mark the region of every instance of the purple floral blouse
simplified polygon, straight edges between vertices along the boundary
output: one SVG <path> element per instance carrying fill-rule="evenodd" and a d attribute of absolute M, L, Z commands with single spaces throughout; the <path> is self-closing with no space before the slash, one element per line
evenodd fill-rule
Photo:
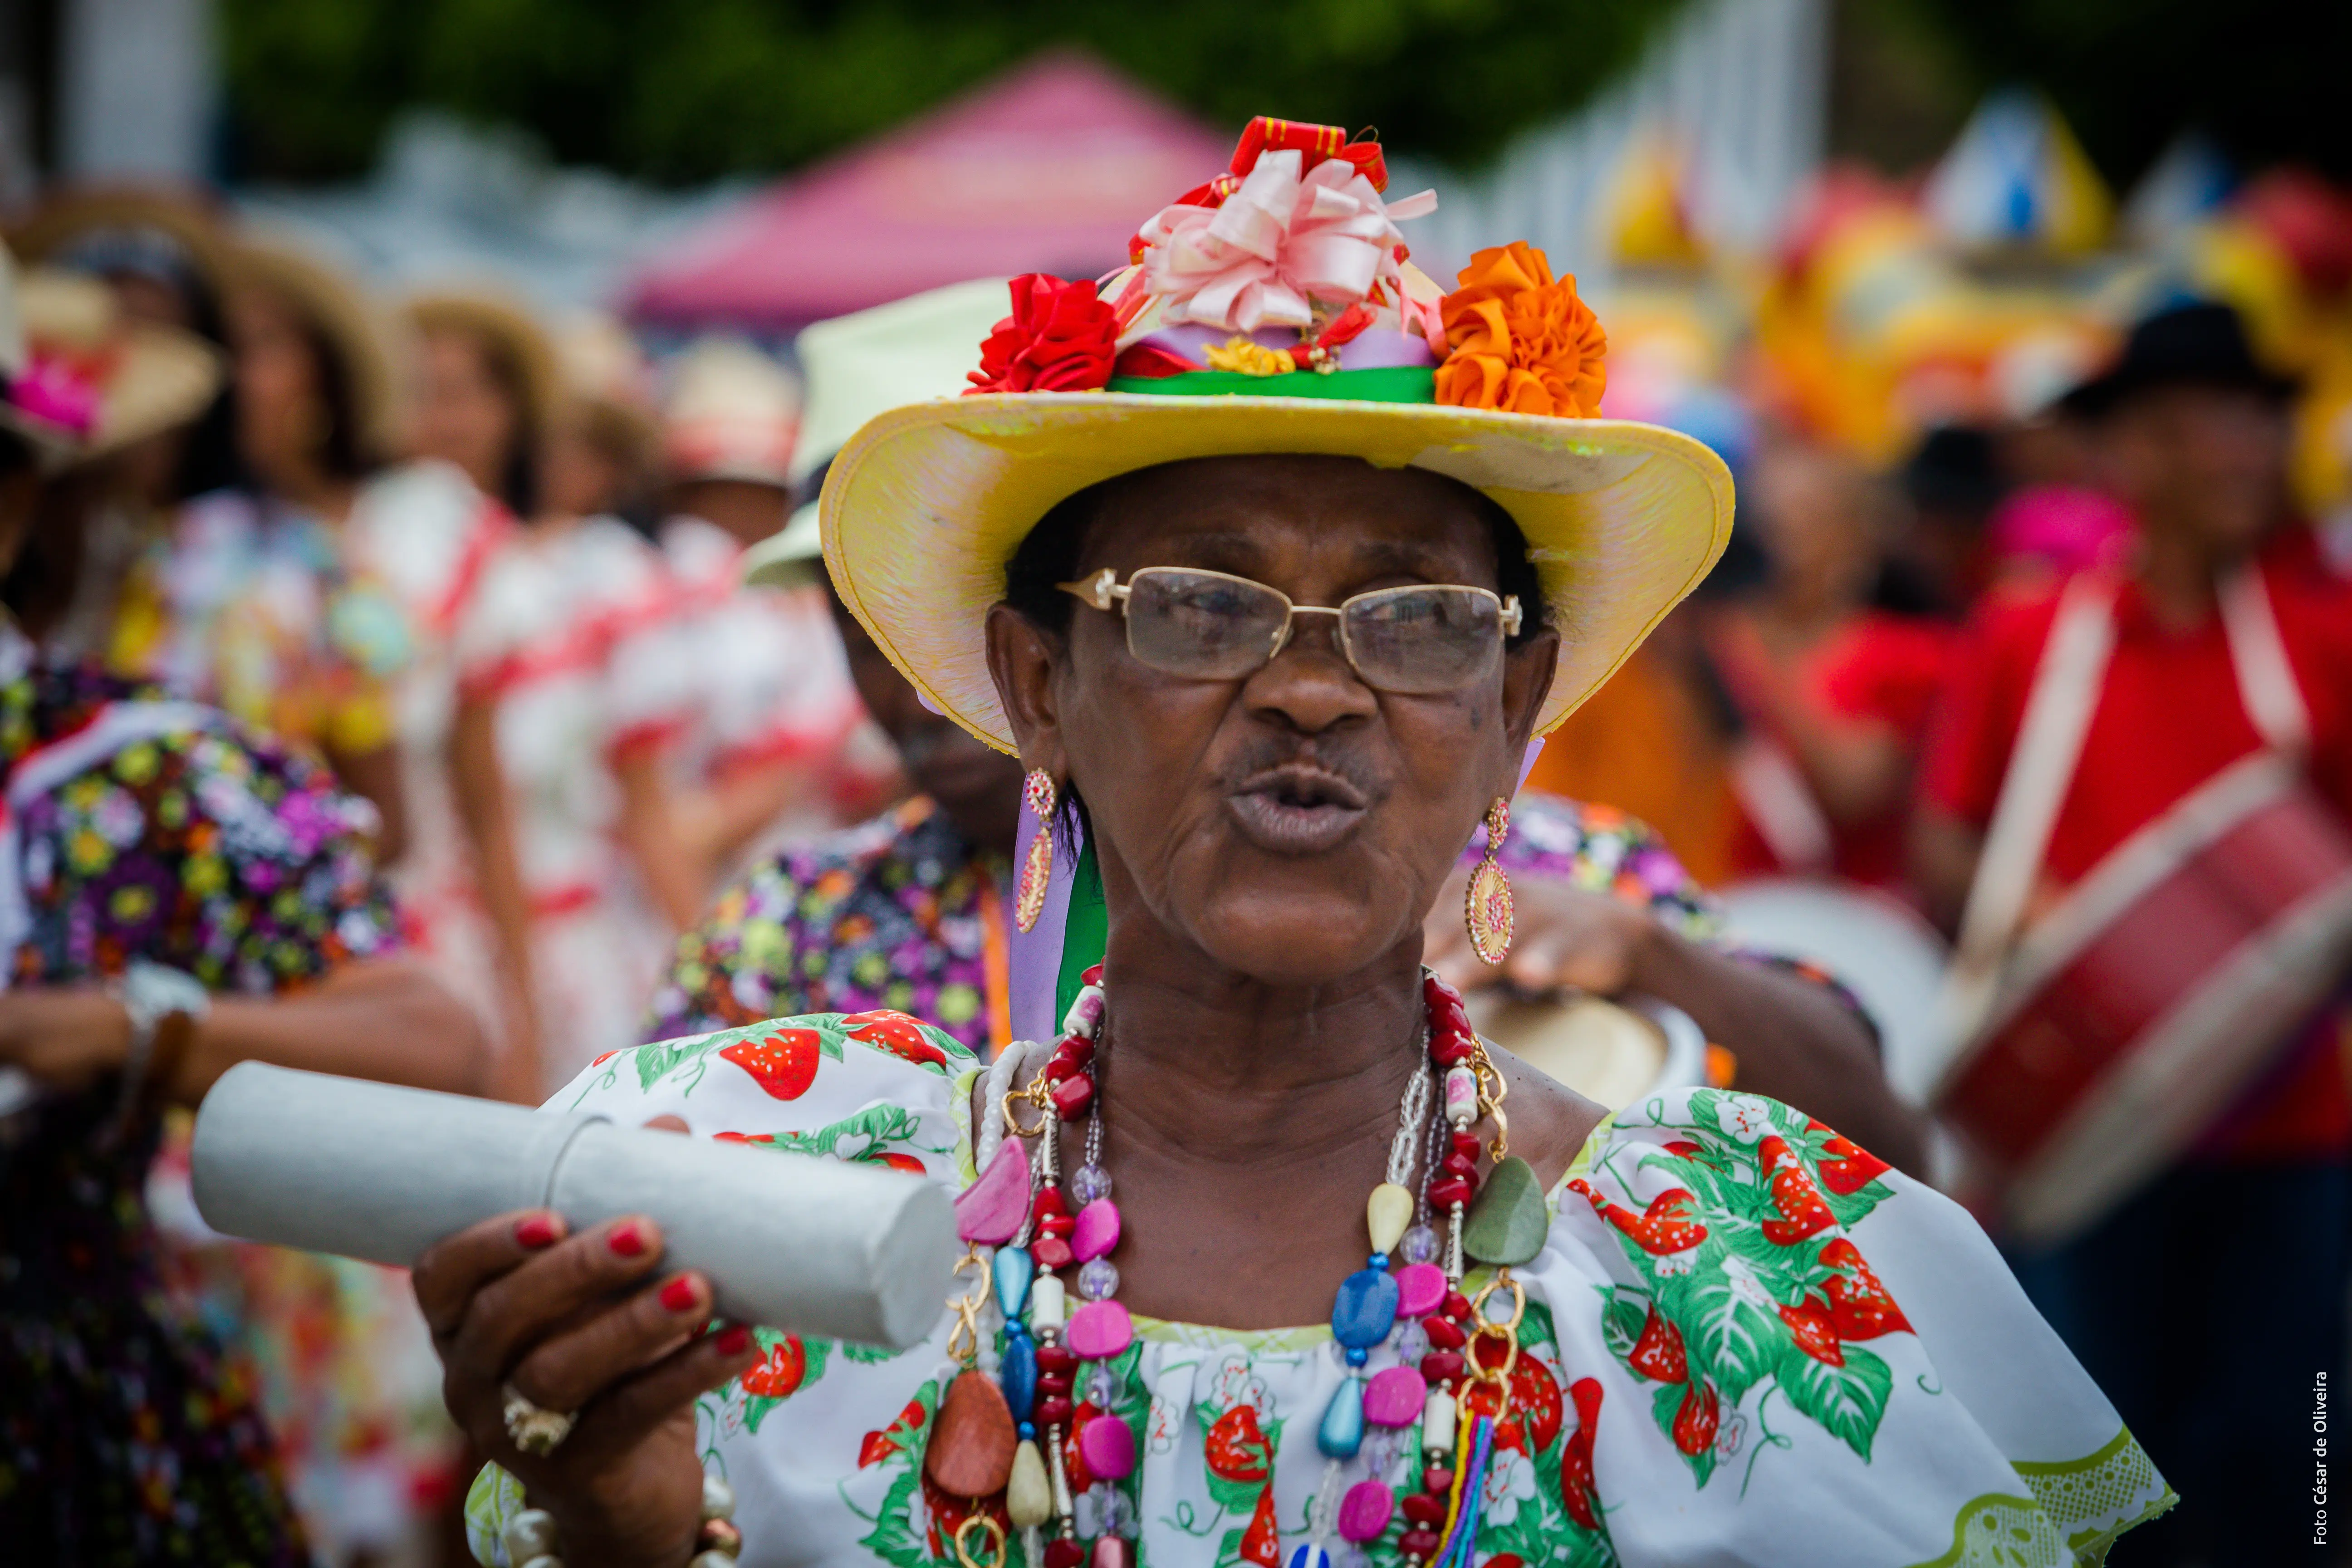
<path fill-rule="evenodd" d="M 142 1190 L 159 1132 L 152 1119 L 108 1147 L 100 1135 L 115 1114 L 119 1089 L 110 1079 L 84 1093 L 47 1097 L 0 1120 L 0 1557 L 29 1563 L 294 1565 L 310 1561 L 252 1394 L 209 1335 L 168 1307 Z M 18 801 L 18 881 L 29 926 L 8 960 L 12 985 L 89 984 L 121 973 L 133 957 L 177 967 L 220 992 L 265 995 L 397 945 L 393 909 L 366 847 L 372 809 L 342 795 L 323 768 L 247 735 L 223 717 L 192 710 L 194 722 L 152 726 L 28 799 Z M 0 672 L 0 770 L 13 780 L 30 754 L 82 733 L 117 703 L 154 697 L 82 667 L 33 664 L 20 639 L 7 638 L 14 676 Z"/>

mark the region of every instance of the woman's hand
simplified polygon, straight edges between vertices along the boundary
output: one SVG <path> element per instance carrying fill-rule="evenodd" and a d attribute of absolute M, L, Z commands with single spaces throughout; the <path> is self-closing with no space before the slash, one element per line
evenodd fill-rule
<path fill-rule="evenodd" d="M 620 1565 L 686 1563 L 699 1523 L 703 1476 L 695 1442 L 693 1400 L 746 1370 L 756 1359 L 751 1335 L 740 1326 L 701 1334 L 711 1312 L 711 1287 L 699 1273 L 660 1274 L 663 1243 L 656 1226 L 643 1215 L 618 1219 L 568 1238 L 561 1215 L 526 1210 L 483 1222 L 433 1247 L 413 1270 L 415 1291 L 443 1363 L 445 1402 L 477 1449 L 520 1479 L 532 1503 L 553 1512 L 568 1561 Z M 577 1414 L 577 1424 L 551 1453 L 538 1457 L 518 1451 L 503 1421 L 507 1387 L 547 1411 Z"/>
<path fill-rule="evenodd" d="M 1574 888 L 1557 877 L 1523 877 L 1513 884 L 1515 937 L 1510 953 L 1501 967 L 1486 965 L 1471 949 L 1462 916 L 1469 872 L 1458 866 L 1439 896 L 1425 925 L 1424 963 L 1459 991 L 1506 982 L 1533 995 L 1570 989 L 1612 997 L 1630 987 L 1644 947 L 1664 932 L 1648 910 L 1613 896 Z"/>
<path fill-rule="evenodd" d="M 45 1089 L 69 1093 L 85 1090 L 107 1074 L 121 1069 L 128 1058 L 131 1038 L 131 1017 L 121 1001 L 95 988 L 48 986 L 0 991 L 0 1064 L 21 1068 Z"/>

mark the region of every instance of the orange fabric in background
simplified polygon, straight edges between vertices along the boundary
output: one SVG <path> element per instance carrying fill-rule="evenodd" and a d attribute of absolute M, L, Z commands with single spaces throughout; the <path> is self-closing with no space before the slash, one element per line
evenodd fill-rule
<path fill-rule="evenodd" d="M 1724 748 L 1690 696 L 1653 652 L 1643 648 L 1549 737 L 1525 787 L 1622 809 L 1653 826 L 1693 877 L 1706 886 L 1721 886 L 1732 878 L 1734 837 L 1740 820 L 1728 779 Z"/>

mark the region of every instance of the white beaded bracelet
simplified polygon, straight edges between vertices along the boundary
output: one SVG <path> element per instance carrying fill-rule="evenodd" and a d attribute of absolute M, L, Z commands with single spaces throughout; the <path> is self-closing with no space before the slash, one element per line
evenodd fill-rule
<path fill-rule="evenodd" d="M 741 1532 L 732 1522 L 736 1497 L 724 1479 L 704 1471 L 700 1519 L 690 1568 L 733 1568 L 743 1545 Z M 543 1509 L 527 1509 L 509 1518 L 499 1535 L 511 1568 L 563 1568 L 554 1516 Z"/>

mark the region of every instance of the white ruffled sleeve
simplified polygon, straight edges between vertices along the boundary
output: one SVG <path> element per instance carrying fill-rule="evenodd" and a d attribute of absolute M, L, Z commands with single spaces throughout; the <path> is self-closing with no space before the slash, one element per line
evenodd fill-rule
<path fill-rule="evenodd" d="M 1966 1211 L 1794 1110 L 1759 1097 L 1702 1089 L 1655 1096 L 1621 1113 L 1594 1136 L 1561 1193 L 1547 1249 L 1523 1274 L 1550 1310 L 1554 1355 L 1576 1387 L 1577 1438 L 1564 1445 L 1559 1482 L 1570 1513 L 1593 1517 L 1625 1568 L 1702 1563 L 1787 1563 L 1814 1568 L 1977 1563 L 2058 1568 L 2100 1561 L 2116 1535 L 2168 1507 L 2173 1496 L 2104 1396 L 2026 1300 L 1996 1251 Z"/>

